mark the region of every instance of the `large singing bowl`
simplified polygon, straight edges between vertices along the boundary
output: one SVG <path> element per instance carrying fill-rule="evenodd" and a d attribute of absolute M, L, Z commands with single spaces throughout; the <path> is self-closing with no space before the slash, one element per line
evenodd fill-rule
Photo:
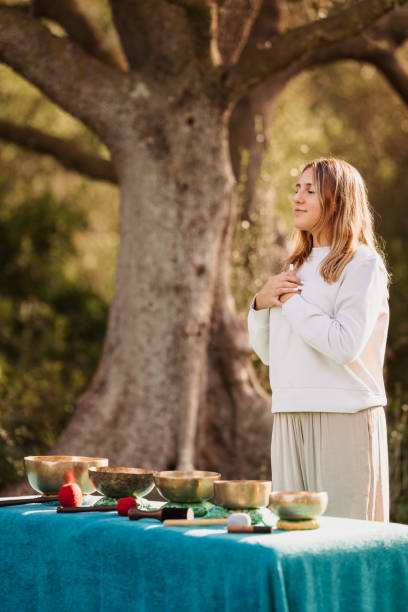
<path fill-rule="evenodd" d="M 168 501 L 172 502 L 187 503 L 198 503 L 210 499 L 214 493 L 214 482 L 221 477 L 221 474 L 215 472 L 194 470 L 190 471 L 179 471 L 162 471 L 154 473 L 154 479 L 157 489 L 162 497 Z"/>
<path fill-rule="evenodd" d="M 230 509 L 252 509 L 261 508 L 267 506 L 272 486 L 271 481 L 245 480 L 220 480 L 214 483 L 214 490 L 215 494 L 214 499 L 215 504 Z"/>
<path fill-rule="evenodd" d="M 89 467 L 89 478 L 94 484 L 97 490 L 107 497 L 118 498 L 131 496 L 136 497 L 142 497 L 150 492 L 154 488 L 153 471 L 145 469 L 128 467 Z"/>
<path fill-rule="evenodd" d="M 75 456 L 28 456 L 24 458 L 26 475 L 29 483 L 33 489 L 40 493 L 47 495 L 57 495 L 62 485 L 69 483 L 77 483 L 80 487 L 83 493 L 91 493 L 95 491 L 95 486 L 89 481 L 88 471 L 89 467 L 93 466 L 100 467 L 108 465 L 108 458 L 102 458 Z"/>
<path fill-rule="evenodd" d="M 296 492 L 283 492 L 275 491 L 270 494 L 268 508 L 280 517 L 280 519 L 313 519 L 317 517 L 326 510 L 328 502 L 328 496 L 327 492 L 298 491 Z"/>

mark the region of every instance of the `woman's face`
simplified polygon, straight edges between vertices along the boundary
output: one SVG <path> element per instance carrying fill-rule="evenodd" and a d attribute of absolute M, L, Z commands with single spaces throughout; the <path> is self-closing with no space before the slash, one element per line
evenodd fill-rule
<path fill-rule="evenodd" d="M 294 217 L 294 224 L 297 229 L 311 232 L 318 222 L 321 214 L 321 207 L 314 182 L 313 169 L 308 167 L 301 176 L 296 186 L 296 192 L 293 198 L 292 205 Z"/>

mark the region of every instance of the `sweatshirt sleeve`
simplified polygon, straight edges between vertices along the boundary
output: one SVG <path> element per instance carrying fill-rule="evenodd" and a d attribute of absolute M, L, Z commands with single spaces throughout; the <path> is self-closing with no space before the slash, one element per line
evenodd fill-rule
<path fill-rule="evenodd" d="M 373 330 L 381 310 L 382 302 L 387 291 L 386 274 L 384 269 L 377 259 L 373 258 L 358 264 L 346 274 L 340 286 L 337 294 L 333 316 L 326 313 L 318 306 L 308 301 L 297 293 L 283 304 L 282 313 L 288 318 L 295 332 L 299 334 L 305 342 L 323 354 L 340 364 L 344 365 L 356 359 L 365 346 Z"/>
<path fill-rule="evenodd" d="M 255 296 L 252 301 L 248 316 L 248 327 L 250 342 L 251 346 L 265 365 L 269 365 L 269 316 L 270 312 L 269 308 L 265 309 L 257 310 L 254 309 Z"/>

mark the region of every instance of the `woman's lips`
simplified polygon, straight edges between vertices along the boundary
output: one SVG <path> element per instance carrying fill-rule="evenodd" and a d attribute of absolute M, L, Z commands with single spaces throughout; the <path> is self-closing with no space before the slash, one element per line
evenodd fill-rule
<path fill-rule="evenodd" d="M 303 213 L 307 212 L 307 211 L 299 209 L 295 209 L 295 214 L 298 213 Z"/>

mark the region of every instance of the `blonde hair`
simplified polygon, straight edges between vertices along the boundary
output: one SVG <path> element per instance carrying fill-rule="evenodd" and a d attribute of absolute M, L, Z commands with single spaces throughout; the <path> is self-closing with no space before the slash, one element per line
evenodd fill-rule
<path fill-rule="evenodd" d="M 379 254 L 387 274 L 387 285 L 390 281 L 390 275 L 387 270 L 384 252 L 374 232 L 373 212 L 368 200 L 365 182 L 358 171 L 350 164 L 343 160 L 334 158 L 319 158 L 310 162 L 303 168 L 302 173 L 309 168 L 313 170 L 315 186 L 321 206 L 321 216 L 314 229 L 319 237 L 323 231 L 327 233 L 331 243 L 329 252 L 320 265 L 320 273 L 326 282 L 330 283 L 338 281 L 344 268 L 354 255 L 359 245 L 367 245 Z M 283 264 L 285 269 L 292 263 L 297 270 L 308 258 L 313 248 L 313 238 L 310 231 L 295 229 L 293 238 L 294 244 L 292 252 Z"/>

